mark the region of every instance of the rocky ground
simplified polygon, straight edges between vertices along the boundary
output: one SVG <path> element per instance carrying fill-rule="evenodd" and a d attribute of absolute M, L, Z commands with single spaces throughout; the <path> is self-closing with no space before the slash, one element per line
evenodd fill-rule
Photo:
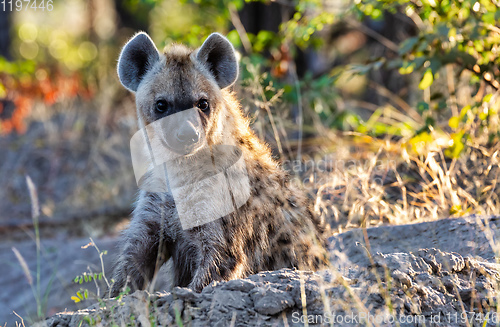
<path fill-rule="evenodd" d="M 417 224 L 353 230 L 331 237 L 332 268 L 315 273 L 285 269 L 272 272 L 262 272 L 244 279 L 210 284 L 199 295 L 186 288 L 175 288 L 169 292 L 148 293 L 144 291 L 114 299 L 102 300 L 83 310 L 59 313 L 38 324 L 38 326 L 106 326 L 114 324 L 125 326 L 175 325 L 182 326 L 307 326 L 324 325 L 355 326 L 360 325 L 391 326 L 495 326 L 500 324 L 498 303 L 500 268 L 495 259 L 498 249 L 496 241 L 499 233 L 500 217 L 472 217 L 442 220 Z"/>

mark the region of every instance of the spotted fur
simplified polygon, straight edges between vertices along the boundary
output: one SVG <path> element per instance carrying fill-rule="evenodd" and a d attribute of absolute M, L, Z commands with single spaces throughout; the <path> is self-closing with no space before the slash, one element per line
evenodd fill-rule
<path fill-rule="evenodd" d="M 124 86 L 136 93 L 137 110 L 140 123 L 146 125 L 163 117 L 154 112 L 154 102 L 161 96 L 169 105 L 171 113 L 193 107 L 201 97 L 209 100 L 210 108 L 209 113 L 201 113 L 204 133 L 208 146 L 223 144 L 237 146 L 242 152 L 251 187 L 250 199 L 235 212 L 216 220 L 194 228 L 183 230 L 175 206 L 172 195 L 165 193 L 140 192 L 130 225 L 121 237 L 120 252 L 114 272 L 114 283 L 111 293 L 115 297 L 127 283 L 134 289 L 144 289 L 162 265 L 169 259 L 173 260 L 174 284 L 199 291 L 212 281 L 241 278 L 263 270 L 275 270 L 284 267 L 315 270 L 326 262 L 324 231 L 323 223 L 313 214 L 310 201 L 304 194 L 289 183 L 287 173 L 272 159 L 269 147 L 256 137 L 250 128 L 248 119 L 244 117 L 235 96 L 228 88 L 235 81 L 237 74 L 237 63 L 232 45 L 220 34 L 212 34 L 200 49 L 192 50 L 180 45 L 171 45 L 160 55 L 147 35 L 142 32 L 132 39 L 125 47 L 120 58 L 118 72 Z M 196 171 L 179 175 L 179 178 L 195 178 Z M 196 153 L 186 158 L 178 159 L 196 161 Z"/>

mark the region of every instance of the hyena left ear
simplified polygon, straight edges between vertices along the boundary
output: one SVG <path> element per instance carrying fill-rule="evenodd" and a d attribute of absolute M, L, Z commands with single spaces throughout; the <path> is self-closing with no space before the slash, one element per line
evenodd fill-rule
<path fill-rule="evenodd" d="M 122 85 L 131 91 L 136 92 L 139 85 L 148 71 L 159 61 L 160 57 L 158 50 L 149 36 L 143 32 L 139 32 L 125 45 L 118 60 L 117 72 Z"/>
<path fill-rule="evenodd" d="M 218 33 L 212 33 L 205 41 L 198 51 L 196 57 L 202 64 L 206 65 L 214 76 L 218 84 L 221 89 L 231 86 L 236 81 L 238 74 L 238 63 L 233 46 L 225 37 Z"/>

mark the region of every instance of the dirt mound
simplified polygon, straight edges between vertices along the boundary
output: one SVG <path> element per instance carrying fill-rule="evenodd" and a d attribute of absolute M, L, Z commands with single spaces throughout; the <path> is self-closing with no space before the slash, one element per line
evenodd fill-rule
<path fill-rule="evenodd" d="M 494 247 L 498 222 L 496 218 L 481 219 L 472 217 L 465 219 L 454 219 L 404 226 L 395 226 L 353 231 L 337 235 L 332 240 L 332 269 L 315 273 L 285 269 L 272 272 L 262 272 L 244 279 L 210 284 L 199 295 L 186 288 L 174 288 L 171 292 L 150 294 L 143 290 L 121 298 L 104 300 L 84 310 L 57 314 L 39 326 L 79 326 L 83 320 L 83 325 L 128 325 L 247 326 L 303 326 L 307 320 L 308 326 L 333 324 L 343 326 L 363 325 L 396 326 L 483 326 L 488 319 L 487 327 L 500 323 L 500 318 L 496 312 L 500 265 L 494 263 Z M 434 247 L 418 248 L 434 242 L 431 233 L 440 235 L 441 240 L 454 243 L 457 251 L 441 250 Z"/>
<path fill-rule="evenodd" d="M 71 313 L 60 313 L 44 322 L 49 326 L 80 326 L 81 321 L 86 325 L 176 325 L 176 321 L 182 321 L 184 325 L 199 326 L 274 326 L 278 325 L 303 326 L 306 319 L 310 325 L 318 324 L 365 325 L 367 321 L 375 325 L 396 325 L 396 321 L 401 325 L 465 325 L 465 320 L 473 318 L 473 325 L 481 325 L 488 312 L 490 321 L 494 324 L 496 300 L 494 296 L 500 271 L 500 265 L 481 262 L 455 253 L 442 252 L 436 249 L 423 249 L 415 253 L 378 254 L 372 257 L 372 263 L 363 269 L 351 270 L 348 278 L 333 270 L 316 273 L 284 269 L 272 272 L 263 272 L 243 279 L 211 284 L 198 294 L 187 288 L 174 288 L 172 292 L 150 294 L 142 290 L 119 299 L 106 300 L 87 309 Z"/>

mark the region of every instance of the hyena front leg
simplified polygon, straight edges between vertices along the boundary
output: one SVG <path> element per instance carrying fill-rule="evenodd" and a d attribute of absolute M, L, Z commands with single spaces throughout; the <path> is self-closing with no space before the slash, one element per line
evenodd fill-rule
<path fill-rule="evenodd" d="M 201 292 L 203 288 L 213 281 L 220 281 L 224 280 L 224 279 L 221 273 L 221 268 L 216 260 L 225 260 L 214 253 L 209 254 L 207 253 L 201 253 L 200 255 L 202 256 L 197 268 L 194 274 L 191 282 L 188 287 L 197 292 Z"/>
<path fill-rule="evenodd" d="M 222 235 L 223 233 L 218 222 L 212 222 L 202 226 L 203 228 L 198 230 L 198 256 L 196 259 L 196 267 L 191 281 L 188 287 L 199 292 L 212 281 L 220 281 L 225 280 L 231 277 L 238 262 L 238 255 L 233 253 L 226 242 L 228 241 Z"/>
<path fill-rule="evenodd" d="M 153 213 L 145 211 L 137 210 L 128 229 L 123 233 L 121 248 L 113 276 L 114 282 L 111 288 L 110 296 L 114 297 L 117 296 L 127 284 L 133 290 L 144 289 L 148 282 L 151 282 L 156 271 L 170 258 L 173 245 L 173 241 L 169 234 L 165 222 L 165 216 L 157 212 Z"/>

